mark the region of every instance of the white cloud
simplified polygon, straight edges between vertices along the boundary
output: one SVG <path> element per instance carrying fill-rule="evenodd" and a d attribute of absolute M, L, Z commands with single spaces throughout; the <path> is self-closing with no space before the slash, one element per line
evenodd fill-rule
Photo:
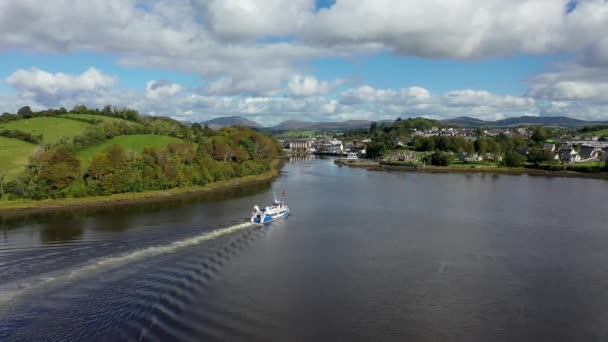
<path fill-rule="evenodd" d="M 411 87 L 398 90 L 388 89 L 377 89 L 367 85 L 364 85 L 357 88 L 348 89 L 341 94 L 341 98 L 342 102 L 349 104 L 380 103 L 389 104 L 410 104 L 423 103 L 431 98 L 431 94 L 427 89 L 419 87 Z"/>
<path fill-rule="evenodd" d="M 515 107 L 524 106 L 531 106 L 535 104 L 535 99 L 530 97 L 501 96 L 485 91 L 479 91 L 468 89 L 464 90 L 461 90 L 449 92 L 443 97 L 443 101 L 447 104 L 453 106 L 467 106 L 471 107 L 478 106 L 488 106 L 492 107 L 511 106 Z"/>
<path fill-rule="evenodd" d="M 168 97 L 174 96 L 183 90 L 183 88 L 181 85 L 167 81 L 159 81 L 151 80 L 146 83 L 146 87 L 145 94 L 146 98 L 152 100 L 164 100 Z"/>
<path fill-rule="evenodd" d="M 308 76 L 300 75 L 294 75 L 289 82 L 287 86 L 290 93 L 295 96 L 300 97 L 306 97 L 324 95 L 329 94 L 338 87 L 344 84 L 346 80 L 323 81 L 319 80 L 313 76 L 307 75 Z"/>
<path fill-rule="evenodd" d="M 95 93 L 112 88 L 116 81 L 115 77 L 107 75 L 94 68 L 90 68 L 79 75 L 72 75 L 61 73 L 52 73 L 35 68 L 28 69 L 30 70 L 19 69 L 6 78 L 6 82 L 22 92 L 31 94 L 36 101 L 46 105 L 52 105 L 56 99 L 63 97 L 73 97 L 83 93 Z"/>
<path fill-rule="evenodd" d="M 0 50 L 19 49 L 60 52 L 85 50 L 116 54 L 121 64 L 128 66 L 143 66 L 198 73 L 209 83 L 217 83 L 209 92 L 216 94 L 233 94 L 268 95 L 280 90 L 282 84 L 289 81 L 303 63 L 322 57 L 354 57 L 387 49 L 398 54 L 442 58 L 478 59 L 490 56 L 532 53 L 575 52 L 590 63 L 608 62 L 605 33 L 608 23 L 608 3 L 602 0 L 578 1 L 575 11 L 566 13 L 567 0 L 455 0 L 451 1 L 377 0 L 338 0 L 332 7 L 315 12 L 314 0 L 171 0 L 118 0 L 96 1 L 62 0 L 0 0 Z"/>
<path fill-rule="evenodd" d="M 433 57 L 477 58 L 498 55 L 509 55 L 520 52 L 529 53 L 541 53 L 576 50 L 589 45 L 601 38 L 606 27 L 608 4 L 602 0 L 579 1 L 575 10 L 570 13 L 565 12 L 569 0 L 511 0 L 464 0 L 442 1 L 438 0 L 420 1 L 388 0 L 363 1 L 359 0 L 338 0 L 331 8 L 321 11 L 304 29 L 307 41 L 320 41 L 329 44 L 348 44 L 377 43 L 400 54 Z"/>
<path fill-rule="evenodd" d="M 570 63 L 561 65 L 555 70 L 539 74 L 529 80 L 529 86 L 528 95 L 542 99 L 560 101 L 570 101 L 579 100 L 595 102 L 608 102 L 608 69 L 601 67 L 587 67 Z"/>
<path fill-rule="evenodd" d="M 313 15 L 315 5 L 313 0 L 233 0 L 229 1 L 221 0 L 197 0 L 198 6 L 206 16 L 212 31 L 223 37 L 234 39 L 253 38 L 267 36 L 281 37 L 297 33 Z"/>
<path fill-rule="evenodd" d="M 117 79 L 92 68 L 79 75 L 69 75 L 33 69 L 16 71 L 5 80 L 19 92 L 14 103 L 30 102 L 34 105 L 51 106 L 81 103 L 99 106 L 109 103 L 135 107 L 143 112 L 204 118 L 208 115 L 244 114 L 270 122 L 285 118 L 337 119 L 352 118 L 392 118 L 402 115 L 424 115 L 438 117 L 467 115 L 485 118 L 556 113 L 564 115 L 597 117 L 608 100 L 608 37 L 608 2 L 601 0 L 579 0 L 571 13 L 566 12 L 567 0 L 427 0 L 338 0 L 330 8 L 315 11 L 314 0 L 149 0 L 117 0 L 95 1 L 63 0 L 0 0 L 0 51 L 19 49 L 59 53 L 86 51 L 109 53 L 124 67 L 142 66 L 199 74 L 206 85 L 196 94 L 189 94 L 181 85 L 152 80 L 143 91 L 116 90 Z M 569 62 L 531 78 L 526 96 L 504 96 L 481 90 L 462 89 L 435 95 L 425 88 L 381 89 L 364 85 L 343 91 L 336 99 L 325 97 L 344 84 L 344 80 L 325 81 L 309 70 L 311 61 L 326 57 L 356 58 L 385 50 L 399 55 L 476 60 L 498 55 L 566 53 L 573 58 Z"/>

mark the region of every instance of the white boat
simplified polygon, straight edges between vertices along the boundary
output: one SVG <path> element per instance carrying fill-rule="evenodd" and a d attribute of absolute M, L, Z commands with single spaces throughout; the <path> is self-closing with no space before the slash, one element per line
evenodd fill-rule
<path fill-rule="evenodd" d="M 251 217 L 251 223 L 266 223 L 281 218 L 289 216 L 289 209 L 283 200 L 279 200 L 276 198 L 276 194 L 273 193 L 274 197 L 272 204 L 261 209 L 256 205 L 254 205 L 254 210 Z"/>
<path fill-rule="evenodd" d="M 356 153 L 349 153 L 346 158 L 348 160 L 358 160 L 358 157 Z"/>

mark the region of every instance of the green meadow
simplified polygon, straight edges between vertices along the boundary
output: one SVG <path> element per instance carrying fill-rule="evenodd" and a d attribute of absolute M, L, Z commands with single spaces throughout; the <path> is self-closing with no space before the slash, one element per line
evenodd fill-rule
<path fill-rule="evenodd" d="M 34 117 L 36 118 L 22 119 L 1 124 L 0 127 L 11 130 L 16 130 L 29 133 L 36 135 L 43 134 L 43 143 L 52 144 L 61 140 L 61 138 L 70 138 L 82 134 L 86 128 L 90 126 L 90 124 L 73 120 L 55 117 Z"/>
<path fill-rule="evenodd" d="M 31 144 L 15 139 L 8 138 L 0 136 L 0 178 L 3 174 L 6 177 L 5 180 L 11 180 L 18 176 L 24 169 L 28 162 L 29 158 L 36 149 L 36 145 Z"/>

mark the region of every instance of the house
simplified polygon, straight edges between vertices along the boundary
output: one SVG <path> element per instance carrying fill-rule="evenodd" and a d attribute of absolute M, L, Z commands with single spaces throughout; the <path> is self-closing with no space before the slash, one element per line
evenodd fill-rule
<path fill-rule="evenodd" d="M 520 148 L 516 148 L 515 151 L 517 154 L 524 155 L 524 156 L 529 154 L 530 150 L 530 148 L 528 147 L 524 147 Z"/>
<path fill-rule="evenodd" d="M 543 149 L 551 152 L 555 152 L 556 148 L 555 144 L 544 144 Z"/>
<path fill-rule="evenodd" d="M 459 160 L 463 162 L 474 162 L 481 161 L 484 159 L 478 153 L 474 153 L 470 154 L 466 152 L 462 152 L 460 156 L 459 155 Z"/>
<path fill-rule="evenodd" d="M 559 158 L 562 162 L 567 163 L 580 162 L 581 158 L 577 151 L 576 150 L 572 148 L 563 148 L 558 151 Z"/>
<path fill-rule="evenodd" d="M 580 156 L 581 161 L 588 161 L 597 160 L 599 156 L 598 152 L 600 152 L 596 148 L 589 146 L 583 146 L 581 149 L 579 154 Z"/>
<path fill-rule="evenodd" d="M 310 152 L 312 147 L 312 142 L 311 140 L 301 139 L 297 139 L 293 140 L 285 140 L 284 143 L 284 147 L 292 152 Z"/>
<path fill-rule="evenodd" d="M 486 153 L 485 157 L 484 158 L 485 160 L 494 161 L 502 161 L 503 158 L 502 157 L 500 154 Z"/>

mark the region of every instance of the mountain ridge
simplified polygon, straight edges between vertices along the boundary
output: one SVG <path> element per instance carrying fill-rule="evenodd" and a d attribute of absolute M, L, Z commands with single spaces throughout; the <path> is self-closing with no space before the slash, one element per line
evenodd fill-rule
<path fill-rule="evenodd" d="M 230 126 L 235 125 L 257 129 L 261 129 L 265 127 L 252 120 L 247 119 L 241 116 L 228 116 L 224 117 L 218 117 L 205 121 L 201 122 L 201 125 L 208 125 L 209 128 L 214 129 L 219 129 L 226 126 Z"/>
<path fill-rule="evenodd" d="M 307 121 L 290 119 L 273 126 L 265 127 L 258 123 L 240 116 L 230 116 L 228 117 L 219 117 L 201 123 L 206 124 L 213 129 L 218 129 L 225 126 L 234 125 L 238 125 L 266 131 L 317 130 L 344 130 L 367 129 L 373 121 L 367 120 L 326 121 Z M 465 116 L 448 119 L 438 120 L 443 124 L 454 127 L 470 128 L 491 127 L 541 126 L 581 127 L 587 125 L 604 124 L 608 124 L 608 121 L 590 121 L 562 116 L 550 116 L 546 117 L 528 116 L 514 117 L 492 121 L 488 121 Z M 394 120 L 375 121 L 380 125 L 388 125 L 393 124 Z"/>

